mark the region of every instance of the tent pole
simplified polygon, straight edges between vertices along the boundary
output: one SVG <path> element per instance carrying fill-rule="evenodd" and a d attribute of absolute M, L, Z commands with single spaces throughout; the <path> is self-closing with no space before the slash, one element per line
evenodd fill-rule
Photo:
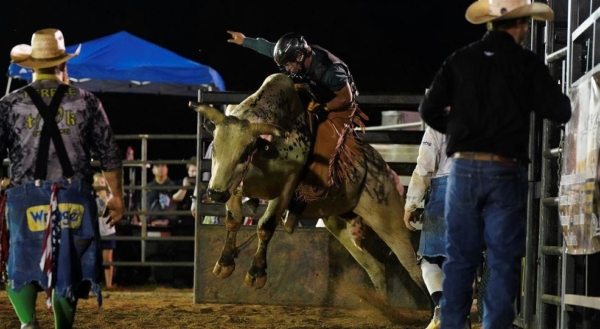
<path fill-rule="evenodd" d="M 10 90 L 12 79 L 12 77 L 9 77 L 7 82 L 7 86 L 6 90 L 5 95 L 8 95 Z"/>

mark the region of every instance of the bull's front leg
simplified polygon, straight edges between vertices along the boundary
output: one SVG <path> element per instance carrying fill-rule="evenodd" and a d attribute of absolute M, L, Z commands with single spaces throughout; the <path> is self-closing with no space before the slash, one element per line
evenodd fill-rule
<path fill-rule="evenodd" d="M 213 270 L 213 274 L 222 278 L 226 278 L 230 276 L 235 269 L 235 259 L 238 255 L 238 250 L 236 246 L 236 236 L 242 224 L 243 219 L 242 214 L 242 196 L 237 193 L 226 202 L 226 213 L 225 224 L 227 232 L 226 239 L 220 257 Z"/>
<path fill-rule="evenodd" d="M 245 285 L 248 287 L 259 289 L 265 286 L 267 279 L 267 247 L 274 233 L 276 227 L 285 209 L 289 203 L 294 192 L 294 189 L 297 183 L 295 179 L 290 179 L 284 186 L 281 196 L 269 201 L 266 211 L 260 219 L 257 225 L 258 243 L 258 247 L 253 259 L 252 265 L 245 278 Z"/>

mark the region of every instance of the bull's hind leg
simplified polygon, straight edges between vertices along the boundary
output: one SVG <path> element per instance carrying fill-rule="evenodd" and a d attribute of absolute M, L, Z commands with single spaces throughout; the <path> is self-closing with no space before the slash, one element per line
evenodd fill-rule
<path fill-rule="evenodd" d="M 382 218 L 384 220 L 393 221 L 393 228 L 386 231 L 389 227 L 387 227 L 382 230 L 374 229 L 380 237 L 392 250 L 402 265 L 407 271 L 410 276 L 423 292 L 428 296 L 428 293 L 422 276 L 422 272 L 416 261 L 416 254 L 411 239 L 411 232 L 405 226 L 401 217 L 393 218 L 390 218 L 389 214 Z"/>
<path fill-rule="evenodd" d="M 365 248 L 358 248 L 351 235 L 348 231 L 351 225 L 348 221 L 341 219 L 336 216 L 331 216 L 324 219 L 325 226 L 350 253 L 353 257 L 365 270 L 373 283 L 376 290 L 381 296 L 387 299 L 388 297 L 387 285 L 385 269 L 385 264 L 381 262 Z"/>
<path fill-rule="evenodd" d="M 367 210 L 361 207 L 355 208 L 355 212 L 365 215 L 364 220 L 366 225 L 370 226 L 376 233 L 389 247 L 396 256 L 402 265 L 407 271 L 410 276 L 423 292 L 427 292 L 422 276 L 421 270 L 417 264 L 415 250 L 412 244 L 411 237 L 411 232 L 405 227 L 401 217 L 401 210 L 403 207 L 403 202 L 399 201 L 392 201 L 386 205 L 382 204 L 370 204 Z"/>
<path fill-rule="evenodd" d="M 233 195 L 226 204 L 227 213 L 226 211 L 225 225 L 227 230 L 226 239 L 219 259 L 213 269 L 213 274 L 222 278 L 226 278 L 230 276 L 235 269 L 235 259 L 237 256 L 238 251 L 236 245 L 236 236 L 242 224 L 242 210 L 241 203 L 242 197 L 239 195 Z"/>

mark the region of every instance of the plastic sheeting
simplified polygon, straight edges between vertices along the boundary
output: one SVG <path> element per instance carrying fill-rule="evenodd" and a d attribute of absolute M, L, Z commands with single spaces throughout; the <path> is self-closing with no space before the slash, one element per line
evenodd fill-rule
<path fill-rule="evenodd" d="M 598 172 L 600 93 L 600 72 L 582 81 L 571 88 L 570 94 L 573 110 L 571 119 L 566 125 L 564 146 L 559 193 L 559 216 L 564 239 L 568 254 L 592 254 L 600 251 L 600 230 L 598 218 L 597 176 Z"/>

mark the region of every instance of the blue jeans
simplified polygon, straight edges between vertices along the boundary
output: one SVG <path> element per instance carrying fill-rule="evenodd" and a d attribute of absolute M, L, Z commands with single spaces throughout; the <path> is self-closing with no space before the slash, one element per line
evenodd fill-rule
<path fill-rule="evenodd" d="M 446 251 L 444 216 L 445 208 L 445 199 L 448 176 L 443 176 L 431 180 L 428 200 L 424 210 L 424 214 L 423 227 L 420 236 L 419 248 L 417 254 L 420 256 L 434 257 L 445 256 Z"/>
<path fill-rule="evenodd" d="M 75 181 L 71 183 L 61 182 L 62 188 L 58 189 L 57 198 L 61 223 L 60 245 L 58 251 L 55 293 L 58 298 L 64 297 L 70 300 L 88 296 L 90 288 L 96 293 L 99 304 L 101 304 L 101 296 L 97 282 L 97 275 L 100 264 L 97 252 L 99 240 L 97 208 L 92 187 L 84 181 Z M 45 224 L 48 217 L 52 182 L 44 181 L 39 187 L 32 183 L 27 183 L 7 190 L 7 201 L 6 205 L 10 236 L 10 244 L 8 266 L 8 279 L 13 290 L 18 291 L 26 284 L 37 283 L 43 290 L 47 289 L 47 278 L 40 268 Z"/>
<path fill-rule="evenodd" d="M 472 289 L 477 267 L 481 260 L 482 247 L 485 242 L 487 259 L 491 273 L 484 300 L 484 310 L 483 327 L 487 329 L 510 328 L 515 316 L 513 305 L 518 289 L 521 260 L 525 249 L 526 225 L 527 176 L 526 167 L 520 165 L 486 161 L 479 161 L 454 158 L 452 164 L 447 190 L 445 216 L 446 220 L 447 258 L 443 266 L 443 297 L 441 303 L 442 328 L 463 329 L 472 304 Z"/>

